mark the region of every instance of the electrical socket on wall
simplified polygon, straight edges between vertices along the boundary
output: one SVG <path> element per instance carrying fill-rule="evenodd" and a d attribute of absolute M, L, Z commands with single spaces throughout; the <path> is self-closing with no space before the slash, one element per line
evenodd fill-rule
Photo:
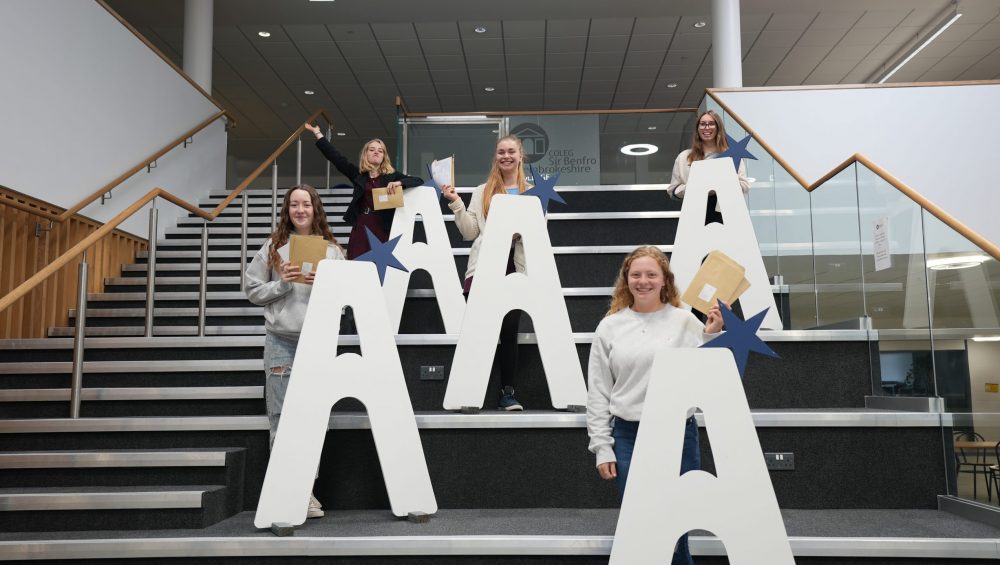
<path fill-rule="evenodd" d="M 794 454 L 790 452 L 765 452 L 764 454 L 767 470 L 778 471 L 795 470 Z"/>
<path fill-rule="evenodd" d="M 444 366 L 421 366 L 420 371 L 420 380 L 444 380 L 445 376 L 444 370 Z"/>

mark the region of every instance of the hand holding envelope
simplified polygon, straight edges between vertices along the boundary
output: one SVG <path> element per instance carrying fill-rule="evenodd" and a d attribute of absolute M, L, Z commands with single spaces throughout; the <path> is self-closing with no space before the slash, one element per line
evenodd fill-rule
<path fill-rule="evenodd" d="M 751 286 L 745 275 L 745 268 L 720 251 L 715 250 L 710 252 L 696 274 L 690 286 L 686 289 L 681 298 L 684 302 L 701 312 L 706 313 L 720 300 L 730 305 Z"/>
<path fill-rule="evenodd" d="M 315 271 L 319 262 L 327 257 L 328 242 L 322 236 L 305 236 L 294 234 L 290 236 L 288 261 L 294 265 L 300 267 L 302 274 L 292 282 L 306 283 L 305 275 Z"/>

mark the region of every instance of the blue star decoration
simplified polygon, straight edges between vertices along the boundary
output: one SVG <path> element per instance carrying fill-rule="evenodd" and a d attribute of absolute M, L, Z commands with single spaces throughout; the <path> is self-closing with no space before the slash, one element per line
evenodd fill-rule
<path fill-rule="evenodd" d="M 388 267 L 392 267 L 398 270 L 409 272 L 407 268 L 395 257 L 394 251 L 402 235 L 393 238 L 383 243 L 373 234 L 369 228 L 365 227 L 366 234 L 370 247 L 369 251 L 355 258 L 358 261 L 368 261 L 374 263 L 378 271 L 380 280 L 380 284 L 384 284 L 385 275 Z"/>
<path fill-rule="evenodd" d="M 728 149 L 715 158 L 720 158 L 731 157 L 737 172 L 739 171 L 739 164 L 741 160 L 745 158 L 754 160 L 758 159 L 748 151 L 747 146 L 752 137 L 751 135 L 747 135 L 746 137 L 739 141 L 726 134 Z"/>
<path fill-rule="evenodd" d="M 555 189 L 556 183 L 560 176 L 559 172 L 545 180 L 533 165 L 528 165 L 533 179 L 534 187 L 521 194 L 525 196 L 535 196 L 539 198 L 542 204 L 543 212 L 547 213 L 550 200 L 565 204 L 565 200 L 561 197 Z"/>
<path fill-rule="evenodd" d="M 780 358 L 772 349 L 759 338 L 756 334 L 769 308 L 762 311 L 752 317 L 745 322 L 741 320 L 719 301 L 719 306 L 724 322 L 725 332 L 700 347 L 723 347 L 731 350 L 735 358 L 741 379 L 743 378 L 749 353 L 751 350 L 771 357 Z"/>
<path fill-rule="evenodd" d="M 443 196 L 443 192 L 441 187 L 433 177 L 431 170 L 431 165 L 429 162 L 426 166 L 428 174 L 428 179 L 425 185 L 432 186 L 435 190 L 439 199 Z"/>

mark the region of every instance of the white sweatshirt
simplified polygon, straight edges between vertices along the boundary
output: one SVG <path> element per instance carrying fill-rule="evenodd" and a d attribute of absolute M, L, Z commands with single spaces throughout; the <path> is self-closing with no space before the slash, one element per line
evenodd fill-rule
<path fill-rule="evenodd" d="M 633 421 L 640 421 L 653 362 L 656 354 L 663 346 L 697 348 L 717 334 L 705 334 L 703 324 L 689 311 L 666 304 L 661 310 L 650 313 L 638 313 L 628 308 L 606 317 L 598 324 L 592 344 L 588 369 L 588 391 L 587 422 L 590 439 L 589 448 L 596 455 L 597 465 L 616 461 L 613 450 L 612 417 Z"/>
<path fill-rule="evenodd" d="M 486 224 L 486 218 L 483 212 L 483 200 L 485 184 L 481 184 L 473 192 L 468 208 L 460 198 L 448 203 L 450 210 L 454 213 L 456 226 L 466 241 L 473 241 L 470 251 L 465 278 L 472 277 L 475 272 L 479 253 Z M 514 243 L 514 255 L 513 259 L 516 272 L 525 273 L 525 258 L 522 240 L 518 239 Z"/>
<path fill-rule="evenodd" d="M 668 195 L 671 199 L 680 200 L 684 198 L 691 165 L 686 159 L 692 150 L 688 149 L 681 152 L 677 157 L 674 164 L 670 184 L 667 189 Z M 750 189 L 750 183 L 746 175 L 746 169 L 745 162 L 741 160 L 738 172 L 738 176 L 741 189 L 744 194 L 748 193 Z M 705 155 L 705 159 L 715 158 L 719 153 L 709 153 Z M 715 211 L 719 211 L 718 203 Z"/>

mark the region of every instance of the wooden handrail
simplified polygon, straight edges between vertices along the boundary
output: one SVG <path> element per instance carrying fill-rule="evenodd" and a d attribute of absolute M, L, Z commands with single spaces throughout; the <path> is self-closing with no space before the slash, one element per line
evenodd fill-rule
<path fill-rule="evenodd" d="M 0 299 L 0 312 L 4 311 L 46 279 L 78 256 L 86 249 L 115 229 L 119 225 L 155 198 L 160 197 L 207 221 L 212 221 L 238 196 L 286 149 L 293 143 L 304 130 L 304 125 L 299 125 L 290 136 L 239 185 L 211 212 L 207 212 L 160 187 L 156 187 L 115 216 L 99 228 Z M 325 110 L 317 110 L 303 122 L 310 123 L 321 117 L 331 126 L 334 124 Z M 25 209 L 24 205 L 16 202 L 18 209 Z M 39 210 L 32 210 L 29 206 L 27 211 L 38 214 Z"/>
<path fill-rule="evenodd" d="M 786 170 L 806 191 L 811 192 L 853 164 L 859 162 L 917 204 L 997 260 L 1000 260 L 1000 247 L 963 223 L 893 175 L 864 155 L 859 153 L 853 154 L 814 182 L 810 183 L 779 154 L 737 114 L 717 96 L 715 92 L 724 90 L 708 88 L 705 94 L 711 98 L 770 154 L 774 160 Z M 976 81 L 968 84 L 997 84 L 998 81 Z"/>
<path fill-rule="evenodd" d="M 176 147 L 220 118 L 231 116 L 228 112 L 224 110 L 214 114 L 193 128 L 189 130 L 159 150 L 86 197 L 77 204 L 51 219 L 56 222 L 62 223 L 77 213 L 85 207 L 103 195 L 111 191 L 143 168 L 148 166 Z"/>

